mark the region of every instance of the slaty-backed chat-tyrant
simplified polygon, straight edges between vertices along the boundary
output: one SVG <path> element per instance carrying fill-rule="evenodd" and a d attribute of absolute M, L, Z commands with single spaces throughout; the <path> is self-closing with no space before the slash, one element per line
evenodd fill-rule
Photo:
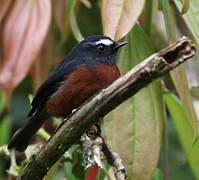
<path fill-rule="evenodd" d="M 95 36 L 90 36 L 82 41 L 73 48 L 69 54 L 65 57 L 61 63 L 56 66 L 47 79 L 40 87 L 37 91 L 31 105 L 33 106 L 28 115 L 26 124 L 14 134 L 8 146 L 8 149 L 15 149 L 19 151 L 24 151 L 27 147 L 29 143 L 33 136 L 46 120 L 53 116 L 60 117 L 66 117 L 70 115 L 73 109 L 77 108 L 83 103 L 100 90 L 104 88 L 110 84 L 117 79 L 120 75 L 119 69 L 116 64 L 116 55 L 119 48 L 126 44 L 125 42 L 115 42 L 110 38 L 105 36 L 99 35 L 93 35 Z"/>

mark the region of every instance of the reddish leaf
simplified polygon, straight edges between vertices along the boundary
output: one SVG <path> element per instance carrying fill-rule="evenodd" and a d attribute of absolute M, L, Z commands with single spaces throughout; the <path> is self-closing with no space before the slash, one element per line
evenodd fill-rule
<path fill-rule="evenodd" d="M 0 22 L 1 22 L 5 15 L 7 11 L 11 5 L 13 1 L 11 0 L 0 0 Z"/>
<path fill-rule="evenodd" d="M 140 14 L 141 13 L 144 6 L 144 0 L 123 0 L 125 1 L 117 0 L 103 0 L 102 3 L 102 13 L 101 11 L 102 17 L 102 21 L 104 34 L 109 36 L 117 40 L 125 36 L 131 29 L 135 23 Z"/>
<path fill-rule="evenodd" d="M 97 164 L 96 164 L 92 166 L 88 169 L 85 179 L 86 180 L 96 180 L 99 167 L 98 168 Z"/>
<path fill-rule="evenodd" d="M 66 40 L 67 36 L 69 33 L 69 21 L 68 16 L 66 12 L 67 12 L 66 1 L 64 0 L 60 1 L 54 0 L 53 2 L 52 0 L 53 10 L 53 11 L 55 22 L 59 29 L 62 35 L 62 42 L 64 42 Z"/>
<path fill-rule="evenodd" d="M 2 67 L 0 71 L 0 84 L 6 91 L 11 92 L 23 79 L 27 73 L 37 56 L 47 33 L 51 18 L 51 0 L 19 0 L 21 1 L 16 1 L 7 19 L 6 18 L 5 26 L 3 30 L 3 63 Z"/>

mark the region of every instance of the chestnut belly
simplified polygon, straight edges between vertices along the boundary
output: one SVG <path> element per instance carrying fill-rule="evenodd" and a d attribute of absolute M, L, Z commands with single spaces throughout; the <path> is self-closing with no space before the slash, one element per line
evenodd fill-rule
<path fill-rule="evenodd" d="M 89 68 L 89 67 L 83 65 L 76 70 L 67 77 L 66 78 L 59 87 L 57 91 L 53 94 L 49 100 L 48 99 L 47 106 L 48 112 L 55 116 L 62 117 L 67 117 L 70 113 L 71 115 L 72 110 L 77 108 L 100 90 L 104 88 L 109 85 L 120 76 L 119 70 L 118 69 L 116 65 L 108 65 L 100 64 L 98 65 L 93 65 L 93 66 Z"/>

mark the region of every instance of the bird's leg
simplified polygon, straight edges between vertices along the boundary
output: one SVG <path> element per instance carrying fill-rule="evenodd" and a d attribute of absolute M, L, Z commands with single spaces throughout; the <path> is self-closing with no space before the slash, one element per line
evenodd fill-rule
<path fill-rule="evenodd" d="M 99 125 L 96 124 L 92 126 L 86 133 L 86 135 L 90 138 L 94 140 L 95 139 L 97 139 L 95 138 L 101 135 L 101 132 L 100 125 Z"/>
<path fill-rule="evenodd" d="M 103 122 L 103 118 L 100 118 L 98 122 L 89 129 L 86 133 L 86 135 L 92 139 L 96 139 L 97 137 L 101 136 L 102 131 L 101 130 L 101 126 L 100 128 L 101 124 L 102 120 Z"/>

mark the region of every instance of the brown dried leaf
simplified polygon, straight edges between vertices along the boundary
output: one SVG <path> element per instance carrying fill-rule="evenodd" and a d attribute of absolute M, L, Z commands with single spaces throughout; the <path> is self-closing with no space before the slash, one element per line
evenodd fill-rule
<path fill-rule="evenodd" d="M 55 21 L 55 22 L 59 29 L 62 35 L 62 39 L 61 39 L 63 43 L 66 40 L 67 36 L 69 33 L 70 28 L 69 24 L 69 20 L 67 12 L 66 2 L 65 0 L 59 1 L 54 0 L 53 2 L 52 0 L 53 10 L 53 14 Z"/>
<path fill-rule="evenodd" d="M 144 0 L 123 0 L 125 1 L 117 0 L 113 0 L 115 1 L 109 0 L 103 0 L 102 3 L 102 17 L 103 31 L 105 35 L 109 36 L 114 39 L 118 40 L 125 36 L 131 29 L 135 23 L 137 19 L 141 13 L 144 6 Z"/>
<path fill-rule="evenodd" d="M 32 64 L 38 54 L 47 33 L 51 18 L 51 0 L 19 0 L 21 1 L 16 1 L 5 23 L 5 26 L 3 30 L 3 63 L 2 67 L 0 71 L 0 85 L 6 90 L 10 92 L 17 86 L 26 75 Z"/>
<path fill-rule="evenodd" d="M 7 11 L 11 5 L 13 1 L 11 0 L 0 0 L 0 22 L 1 22 L 5 15 Z"/>

